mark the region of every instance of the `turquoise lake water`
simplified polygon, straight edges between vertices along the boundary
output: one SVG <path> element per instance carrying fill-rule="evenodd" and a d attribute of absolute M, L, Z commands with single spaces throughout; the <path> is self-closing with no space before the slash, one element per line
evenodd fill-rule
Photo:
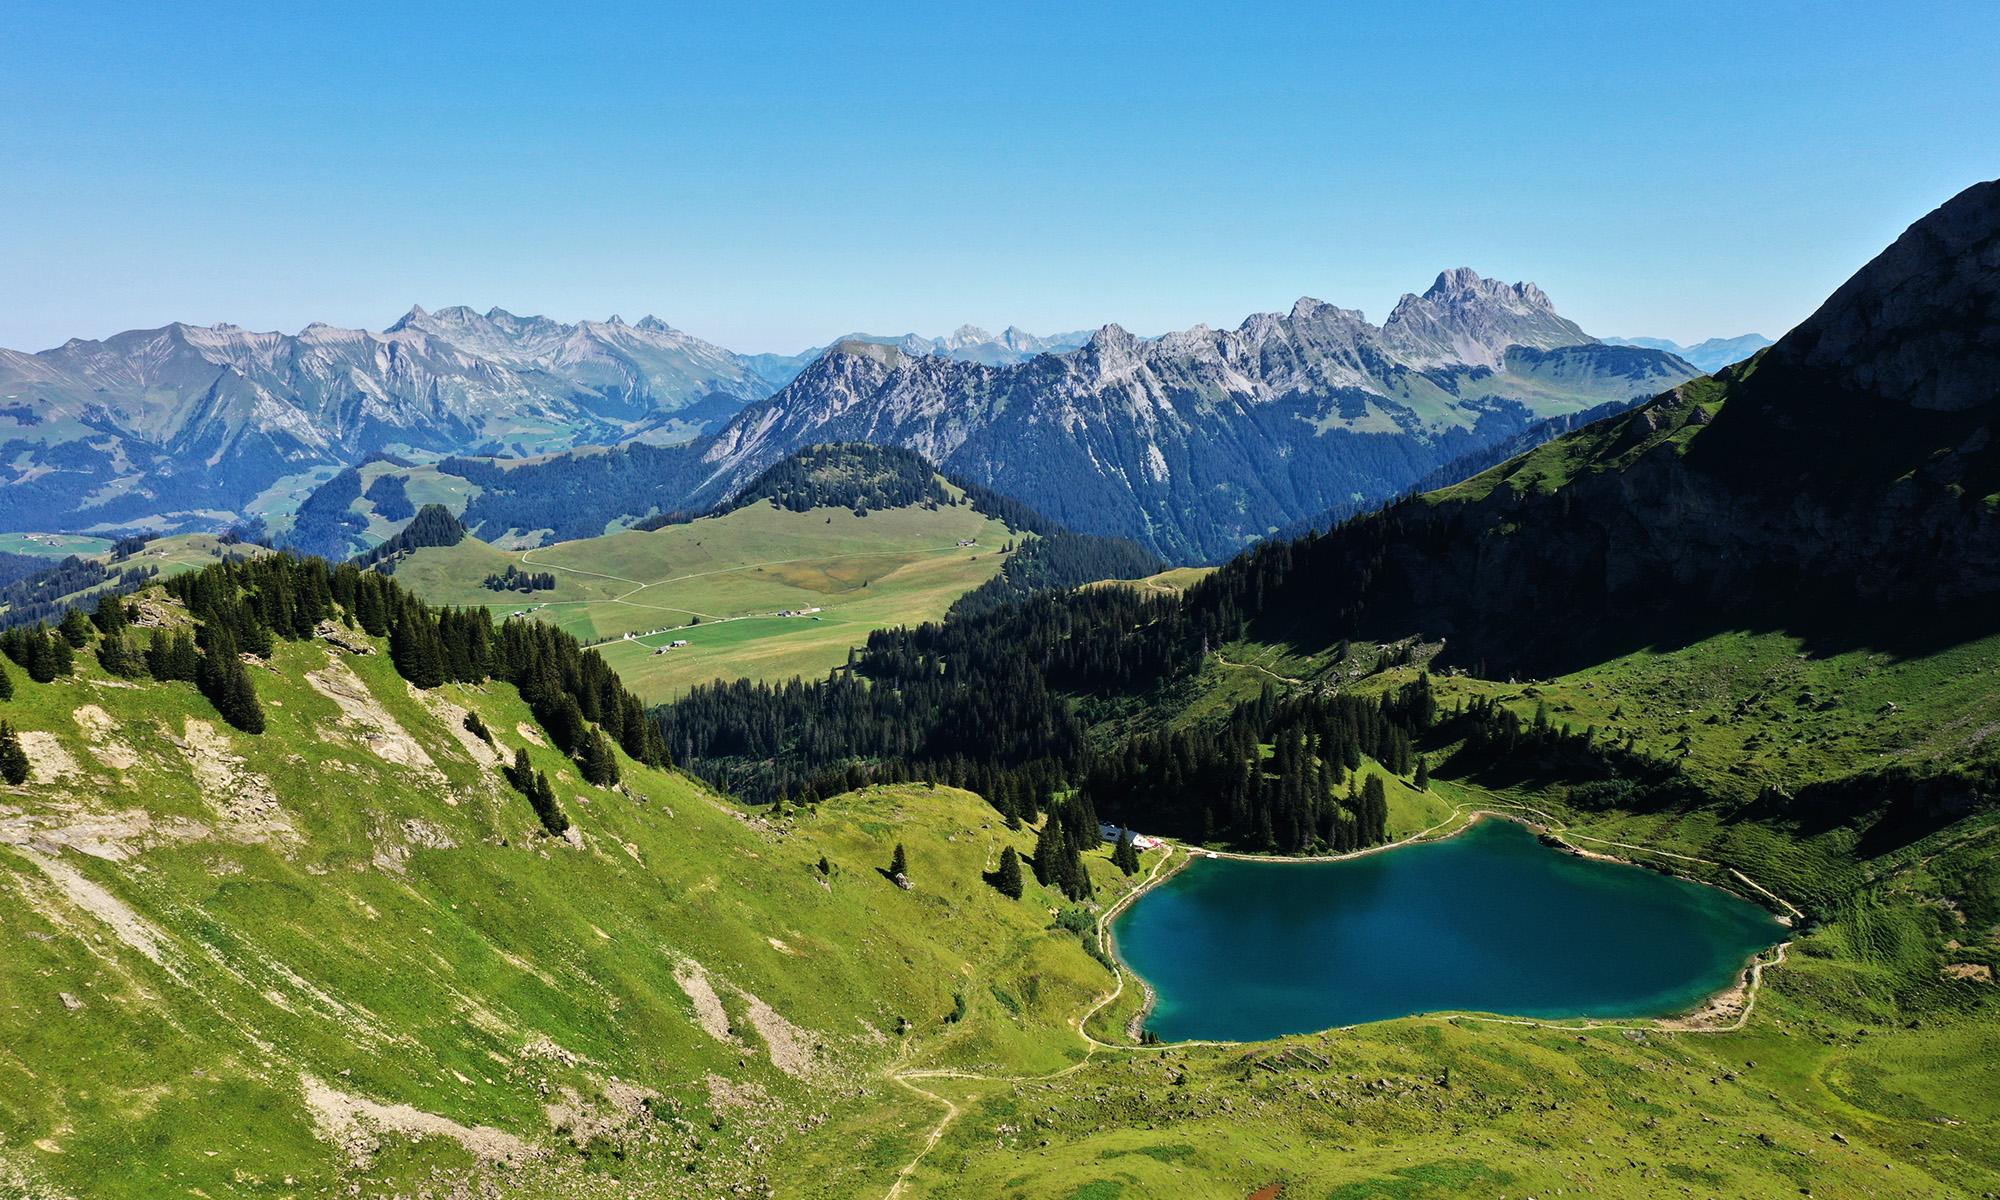
<path fill-rule="evenodd" d="M 1308 864 L 1198 859 L 1135 902 L 1113 925 L 1118 952 L 1158 995 L 1148 1026 L 1164 1040 L 1255 1040 L 1428 1012 L 1461 1010 L 1543 1018 L 1665 1016 L 1687 1011 L 1732 983 L 1751 955 L 1781 940 L 1785 929 L 1766 910 L 1719 890 L 1635 867 L 1581 858 L 1542 846 L 1531 831 L 1513 821 L 1487 819 L 1452 838 L 1334 862 Z"/>

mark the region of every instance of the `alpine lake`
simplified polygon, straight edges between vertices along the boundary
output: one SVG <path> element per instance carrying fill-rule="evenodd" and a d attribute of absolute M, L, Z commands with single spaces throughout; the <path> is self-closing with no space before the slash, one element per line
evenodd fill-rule
<path fill-rule="evenodd" d="M 1332 861 L 1252 861 L 1201 856 L 1136 900 L 1112 925 L 1118 954 L 1156 993 L 1147 1026 L 1164 1041 L 1205 1040 L 1251 1041 L 1426 1013 L 1465 1012 L 1540 1019 L 1665 1017 L 1686 1013 L 1734 983 L 1752 956 L 1784 939 L 1785 927 L 1763 908 L 1721 890 L 1630 865 L 1584 857 L 1543 845 L 1534 832 L 1513 820 L 1483 818 L 1454 836 Z"/>

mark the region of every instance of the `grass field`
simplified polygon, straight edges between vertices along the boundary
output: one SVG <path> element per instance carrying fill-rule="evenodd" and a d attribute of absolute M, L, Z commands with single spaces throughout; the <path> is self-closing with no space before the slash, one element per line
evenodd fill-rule
<path fill-rule="evenodd" d="M 756 504 L 728 514 L 649 532 L 624 532 L 527 551 L 505 551 L 470 538 L 456 546 L 421 550 L 396 566 L 396 580 L 436 603 L 487 607 L 501 617 L 522 610 L 594 643 L 642 698 L 666 701 L 709 679 L 744 677 L 768 680 L 820 675 L 842 663 L 873 629 L 940 619 L 953 600 L 999 573 L 1002 546 L 1016 537 L 1005 525 L 964 507 L 886 509 L 860 517 L 845 509 L 797 513 Z M 480 581 L 511 566 L 557 576 L 553 591 L 495 593 Z M 691 645 L 654 653 L 675 639 Z M 821 611 L 787 618 L 778 612 Z"/>
<path fill-rule="evenodd" d="M 1093 587 L 1131 587 L 1139 590 L 1167 594 L 1180 594 L 1212 573 L 1215 567 L 1198 566 L 1170 568 L 1147 577 L 1133 580 L 1105 580 L 1087 586 Z"/>
<path fill-rule="evenodd" d="M 59 560 L 70 556 L 93 557 L 108 553 L 112 544 L 111 539 L 81 535 L 46 533 L 0 533 L 0 551 Z"/>

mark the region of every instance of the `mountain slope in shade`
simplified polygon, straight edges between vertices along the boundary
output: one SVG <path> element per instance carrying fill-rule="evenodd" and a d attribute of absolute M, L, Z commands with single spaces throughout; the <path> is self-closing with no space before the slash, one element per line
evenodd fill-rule
<path fill-rule="evenodd" d="M 1972 187 L 1914 225 L 1790 334 L 1752 361 L 1673 389 L 1626 416 L 1589 426 L 1467 481 L 1302 542 L 1259 551 L 1240 566 L 1240 580 L 1270 571 L 1258 593 L 1269 598 L 1259 620 L 1269 634 L 1328 639 L 1416 631 L 1445 639 L 1453 662 L 1538 673 L 1665 641 L 1767 622 L 1813 637 L 1848 639 L 1858 627 L 1875 647 L 1991 629 L 1990 603 L 2000 591 L 2000 385 L 2000 182 Z M 1566 597 L 1561 623 L 1518 602 L 1523 595 Z"/>
<path fill-rule="evenodd" d="M 910 447 L 964 476 L 1026 500 L 1072 528 L 1135 538 L 1176 561 L 1220 558 L 1281 526 L 1349 501 L 1388 498 L 1447 460 L 1512 435 L 1546 417 L 1651 394 L 1700 373 L 1671 354 L 1600 344 L 1558 314 L 1533 284 L 1504 285 L 1459 269 L 1444 273 L 1423 296 L 1407 296 L 1381 328 L 1353 311 L 1305 298 L 1288 313 L 1255 314 L 1232 331 L 1201 326 L 1147 340 L 1107 325 L 1079 349 L 1002 367 L 904 353 L 897 347 L 852 341 L 836 344 L 766 403 L 750 406 L 702 446 L 697 499 L 722 499 L 793 448 L 819 441 L 874 441 Z"/>
<path fill-rule="evenodd" d="M 1687 347 L 1668 339 L 1650 338 L 1608 338 L 1603 340 L 1608 344 L 1640 347 L 1664 351 L 1679 357 L 1707 373 L 1711 373 L 1748 358 L 1759 350 L 1772 344 L 1772 340 L 1755 333 L 1726 338 L 1709 338 Z"/>
<path fill-rule="evenodd" d="M 658 320 L 567 323 L 452 307 L 433 315 L 417 307 L 384 333 L 313 323 L 295 335 L 179 324 L 92 341 L 74 340 L 40 354 L 0 351 L 0 439 L 9 465 L 0 494 L 0 527 L 15 529 L 138 523 L 212 523 L 239 512 L 277 480 L 395 446 L 438 452 L 487 449 L 519 453 L 633 439 L 683 440 L 770 390 L 765 380 L 734 354 L 672 329 Z"/>

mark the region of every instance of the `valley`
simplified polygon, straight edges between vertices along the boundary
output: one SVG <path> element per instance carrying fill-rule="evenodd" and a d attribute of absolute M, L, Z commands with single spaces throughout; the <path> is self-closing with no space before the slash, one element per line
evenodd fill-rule
<path fill-rule="evenodd" d="M 955 600 L 1000 573 L 1004 548 L 1019 536 L 1004 523 L 964 507 L 892 509 L 858 517 L 845 508 L 792 512 L 761 504 L 651 532 L 629 531 L 527 551 L 506 552 L 469 538 L 452 547 L 421 549 L 396 566 L 396 579 L 433 603 L 486 607 L 499 616 L 522 611 L 595 645 L 626 681 L 648 700 L 667 700 L 708 679 L 746 677 L 778 682 L 796 675 L 815 678 L 842 664 L 871 630 L 940 619 Z M 481 582 L 510 568 L 554 575 L 554 588 L 529 592 L 494 592 Z"/>

